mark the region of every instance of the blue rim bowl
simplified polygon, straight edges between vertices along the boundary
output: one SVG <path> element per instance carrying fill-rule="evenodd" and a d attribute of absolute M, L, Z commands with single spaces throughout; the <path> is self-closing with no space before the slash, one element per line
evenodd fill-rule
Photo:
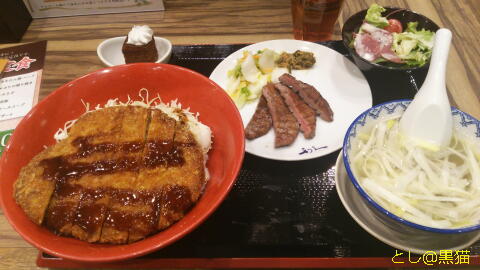
<path fill-rule="evenodd" d="M 377 211 L 391 219 L 401 224 L 406 225 L 414 229 L 417 229 L 433 233 L 450 234 L 466 233 L 475 231 L 480 229 L 480 224 L 472 226 L 452 229 L 442 229 L 418 224 L 400 217 L 387 210 L 372 199 L 362 187 L 355 177 L 350 166 L 349 151 L 351 147 L 351 141 L 356 135 L 358 126 L 363 126 L 370 121 L 376 121 L 382 111 L 385 111 L 389 114 L 395 113 L 395 110 L 399 109 L 403 109 L 402 114 L 412 100 L 403 99 L 405 100 L 395 100 L 379 104 L 365 111 L 355 119 L 348 129 L 345 136 L 343 146 L 343 158 L 345 167 L 348 175 L 352 183 L 365 201 Z M 456 122 L 463 127 L 473 127 L 476 133 L 472 135 L 479 139 L 480 139 L 480 121 L 476 119 L 472 116 L 453 107 L 452 108 L 452 116 L 454 116 L 454 127 Z"/>

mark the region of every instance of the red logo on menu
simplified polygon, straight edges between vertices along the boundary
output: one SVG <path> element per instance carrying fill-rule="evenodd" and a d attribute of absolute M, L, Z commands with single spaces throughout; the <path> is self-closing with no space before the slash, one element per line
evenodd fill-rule
<path fill-rule="evenodd" d="M 36 60 L 37 59 L 32 59 L 27 56 L 25 56 L 19 61 L 18 62 L 13 60 L 8 61 L 8 62 L 4 71 L 4 72 L 19 71 L 23 69 L 27 69 L 30 68 L 31 63 L 35 62 Z"/>

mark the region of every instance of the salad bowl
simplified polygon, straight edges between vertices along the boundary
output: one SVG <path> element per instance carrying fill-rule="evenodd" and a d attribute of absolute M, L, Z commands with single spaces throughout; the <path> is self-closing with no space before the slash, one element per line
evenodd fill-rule
<path fill-rule="evenodd" d="M 371 62 L 361 57 L 353 47 L 354 37 L 364 22 L 368 10 L 366 9 L 353 15 L 345 21 L 342 30 L 342 40 L 344 45 L 348 50 L 355 63 L 364 74 L 368 74 L 375 75 L 370 77 L 380 78 L 376 84 L 380 84 L 379 90 L 372 93 L 374 97 L 374 103 L 378 104 L 382 102 L 404 98 L 412 98 L 424 82 L 429 66 L 429 59 L 423 66 L 413 66 L 393 64 L 393 65 Z M 385 7 L 385 11 L 381 14 L 388 19 L 393 19 L 398 20 L 401 24 L 403 29 L 407 29 L 409 22 L 418 22 L 417 29 L 423 29 L 435 32 L 439 29 L 437 24 L 425 16 L 403 8 Z M 396 81 L 395 78 L 401 78 Z"/>

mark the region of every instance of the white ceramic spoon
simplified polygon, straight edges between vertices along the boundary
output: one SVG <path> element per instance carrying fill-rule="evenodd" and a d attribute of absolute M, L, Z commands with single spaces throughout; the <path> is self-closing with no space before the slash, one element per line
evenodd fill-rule
<path fill-rule="evenodd" d="M 452 118 L 451 109 L 447 94 L 445 79 L 448 56 L 452 35 L 450 30 L 443 28 L 436 32 L 435 37 L 435 41 L 431 58 L 429 70 L 424 83 L 404 113 L 400 121 L 400 129 L 403 135 L 410 139 L 416 144 L 433 150 L 437 150 L 449 144 L 452 134 Z"/>

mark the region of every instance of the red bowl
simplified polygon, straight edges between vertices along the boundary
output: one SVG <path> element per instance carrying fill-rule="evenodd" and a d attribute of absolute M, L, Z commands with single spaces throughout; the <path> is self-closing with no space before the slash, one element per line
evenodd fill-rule
<path fill-rule="evenodd" d="M 224 91 L 215 83 L 202 75 L 181 67 L 163 64 L 142 63 L 117 66 L 99 70 L 74 80 L 60 87 L 34 107 L 17 126 L 0 160 L 0 177 L 2 184 L 0 191 L 0 203 L 6 217 L 16 231 L 27 241 L 39 249 L 52 255 L 73 260 L 93 262 L 104 262 L 120 260 L 140 256 L 169 245 L 187 234 L 200 224 L 217 208 L 233 186 L 244 157 L 244 130 L 240 115 L 235 105 Z M 203 194 L 195 206 L 179 221 L 167 229 L 135 243 L 121 245 L 93 244 L 71 238 L 57 236 L 45 228 L 32 223 L 13 199 L 13 185 L 18 176 L 20 169 L 24 166 L 47 145 L 55 144 L 53 135 L 66 121 L 78 118 L 85 110 L 81 100 L 88 102 L 92 105 L 103 104 L 110 98 L 118 98 L 122 101 L 127 100 L 127 95 L 137 98 L 140 88 L 147 88 L 151 97 L 159 94 L 164 102 L 176 99 L 186 108 L 190 107 L 190 111 L 200 113 L 199 120 L 212 129 L 213 143 L 207 166 L 211 175 Z"/>

